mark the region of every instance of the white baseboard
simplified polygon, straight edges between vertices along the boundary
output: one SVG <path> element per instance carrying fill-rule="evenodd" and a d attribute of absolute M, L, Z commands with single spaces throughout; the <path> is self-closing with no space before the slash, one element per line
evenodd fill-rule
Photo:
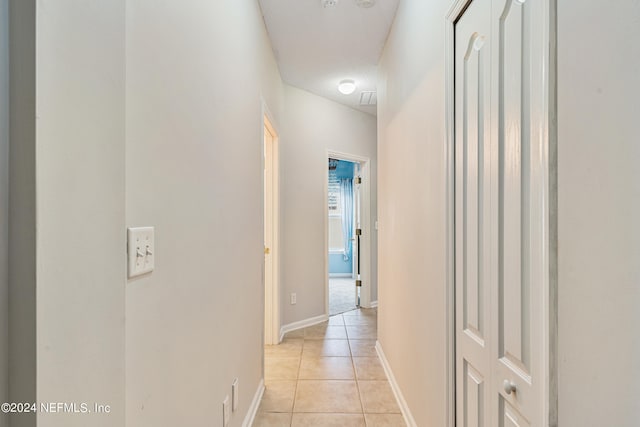
<path fill-rule="evenodd" d="M 353 278 L 353 274 L 351 273 L 329 273 L 329 278 Z"/>
<path fill-rule="evenodd" d="M 378 300 L 374 301 L 373 300 L 370 304 L 370 308 L 377 308 L 378 306 Z"/>
<path fill-rule="evenodd" d="M 259 384 L 253 399 L 251 405 L 243 422 L 241 427 L 251 427 L 253 423 L 259 408 L 261 401 L 263 395 L 265 390 L 264 380 L 261 380 Z"/>
<path fill-rule="evenodd" d="M 399 406 L 405 421 L 408 427 L 417 427 L 417 425 L 404 398 L 395 378 L 379 341 L 376 341 L 376 350 L 395 397 Z"/>
<path fill-rule="evenodd" d="M 318 324 L 324 322 L 328 320 L 328 315 L 324 314 L 325 315 L 318 316 L 300 321 L 281 326 L 280 337 L 281 342 L 285 334 L 292 331 L 304 328 Z"/>

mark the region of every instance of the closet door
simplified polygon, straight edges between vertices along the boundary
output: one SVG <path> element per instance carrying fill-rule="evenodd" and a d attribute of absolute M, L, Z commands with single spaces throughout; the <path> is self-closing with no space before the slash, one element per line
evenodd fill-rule
<path fill-rule="evenodd" d="M 456 180 L 455 190 L 456 376 L 456 417 L 458 426 L 542 426 L 546 423 L 544 402 L 548 400 L 545 369 L 548 335 L 545 319 L 548 283 L 548 166 L 545 80 L 547 63 L 544 42 L 545 20 L 543 2 L 539 0 L 473 0 L 455 25 L 455 158 Z"/>
<path fill-rule="evenodd" d="M 490 427 L 492 401 L 491 382 L 491 349 L 493 338 L 491 324 L 491 231 L 490 226 L 491 208 L 490 204 L 491 166 L 490 100 L 491 68 L 491 0 L 474 0 L 456 25 L 455 68 L 456 108 L 456 139 L 455 143 L 456 161 L 456 215 L 455 222 L 456 244 L 456 359 L 457 417 L 459 426 Z"/>

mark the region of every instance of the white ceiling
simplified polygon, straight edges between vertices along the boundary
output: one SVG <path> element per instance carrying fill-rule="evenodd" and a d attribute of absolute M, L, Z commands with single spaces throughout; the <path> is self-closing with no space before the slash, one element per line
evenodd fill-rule
<path fill-rule="evenodd" d="M 356 5 L 356 0 L 338 0 L 336 7 L 324 8 L 321 0 L 259 0 L 267 28 L 283 80 L 288 84 L 292 85 L 367 113 L 376 114 L 376 106 L 360 106 L 360 96 L 362 91 L 376 91 L 377 65 L 394 17 L 399 0 L 378 0 L 372 8 L 361 8 Z M 357 88 L 354 94 L 346 96 L 338 92 L 337 87 L 339 82 L 344 79 L 351 79 L 356 82 Z"/>

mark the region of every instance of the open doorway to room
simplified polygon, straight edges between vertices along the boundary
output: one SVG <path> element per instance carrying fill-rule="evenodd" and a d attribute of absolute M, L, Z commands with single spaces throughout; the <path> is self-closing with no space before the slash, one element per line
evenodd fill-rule
<path fill-rule="evenodd" d="M 326 228 L 327 314 L 334 315 L 361 307 L 369 308 L 371 304 L 370 291 L 371 287 L 370 280 L 371 261 L 370 240 L 370 193 L 369 178 L 370 170 L 369 159 L 344 153 L 328 152 L 326 212 L 327 216 Z"/>
<path fill-rule="evenodd" d="M 328 247 L 329 303 L 329 315 L 334 315 L 355 309 L 359 304 L 359 297 L 356 283 L 358 271 L 357 266 L 357 252 L 356 231 L 359 225 L 358 198 L 360 164 L 354 162 L 332 158 L 328 158 L 328 190 L 327 194 L 328 220 Z"/>

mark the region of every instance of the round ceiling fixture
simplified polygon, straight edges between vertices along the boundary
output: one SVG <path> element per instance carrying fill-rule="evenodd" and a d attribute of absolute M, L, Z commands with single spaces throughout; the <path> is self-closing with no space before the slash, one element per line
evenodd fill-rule
<path fill-rule="evenodd" d="M 324 8 L 331 8 L 336 6 L 338 2 L 338 0 L 322 0 L 322 4 Z"/>
<path fill-rule="evenodd" d="M 356 89 L 356 85 L 354 81 L 350 79 L 345 79 L 340 82 L 338 86 L 338 91 L 343 94 L 345 95 L 349 95 L 353 93 Z"/>
<path fill-rule="evenodd" d="M 358 6 L 362 8 L 369 8 L 375 5 L 375 0 L 356 0 L 357 7 Z"/>

